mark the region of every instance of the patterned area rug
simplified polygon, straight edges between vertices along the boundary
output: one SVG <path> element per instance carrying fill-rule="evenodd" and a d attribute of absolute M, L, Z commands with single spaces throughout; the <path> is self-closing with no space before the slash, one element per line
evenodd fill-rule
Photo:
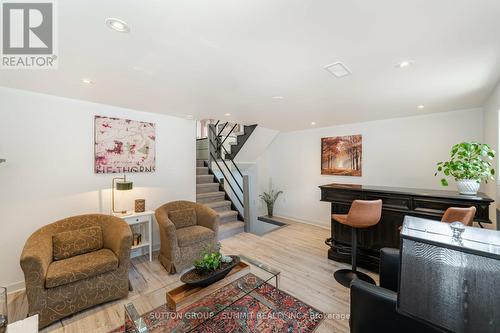
<path fill-rule="evenodd" d="M 248 274 L 224 288 L 217 291 L 211 295 L 177 312 L 170 312 L 165 304 L 141 316 L 148 325 L 150 333 L 185 332 L 225 333 L 236 332 L 259 332 L 268 333 L 272 332 L 303 333 L 314 332 L 322 320 L 324 314 L 294 297 L 266 283 L 256 290 L 234 302 L 230 304 L 234 296 L 241 292 L 241 288 L 247 283 L 252 283 L 259 278 L 252 274 Z M 136 333 L 133 329 L 127 329 L 123 326 L 109 333 Z M 222 309 L 226 308 L 214 316 L 210 314 L 214 309 Z"/>

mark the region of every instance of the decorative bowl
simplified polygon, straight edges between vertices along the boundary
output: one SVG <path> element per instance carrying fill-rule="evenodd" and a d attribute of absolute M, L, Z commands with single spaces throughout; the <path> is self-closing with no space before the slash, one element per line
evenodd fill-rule
<path fill-rule="evenodd" d="M 230 257 L 233 259 L 231 263 L 222 263 L 220 268 L 208 274 L 201 275 L 197 273 L 195 268 L 192 269 L 183 274 L 180 279 L 185 284 L 196 287 L 205 287 L 218 281 L 224 278 L 233 268 L 239 264 L 240 260 L 238 256 L 231 255 Z"/>

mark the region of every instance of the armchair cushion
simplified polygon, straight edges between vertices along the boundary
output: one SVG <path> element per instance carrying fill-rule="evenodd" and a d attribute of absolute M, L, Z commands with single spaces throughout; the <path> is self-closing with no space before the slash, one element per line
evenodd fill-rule
<path fill-rule="evenodd" d="M 67 231 L 59 233 L 52 236 L 53 248 L 53 259 L 57 261 L 69 258 L 83 254 L 99 250 L 103 248 L 103 240 L 102 231 L 100 226 L 92 226 L 90 227 Z"/>
<path fill-rule="evenodd" d="M 196 225 L 197 226 L 192 226 L 179 229 L 176 231 L 178 243 L 179 247 L 187 247 L 194 244 L 203 243 L 207 243 L 214 239 L 215 235 L 214 231 L 205 227 L 200 226 Z"/>
<path fill-rule="evenodd" d="M 187 227 L 196 226 L 197 224 L 197 219 L 196 212 L 194 208 L 184 208 L 186 209 L 175 210 L 168 212 L 168 217 L 174 224 L 177 230 L 178 229 L 179 229 Z"/>
<path fill-rule="evenodd" d="M 102 249 L 97 251 L 80 255 L 65 259 L 53 262 L 49 265 L 45 283 L 47 288 L 52 288 L 64 285 L 112 271 L 118 268 L 118 259 L 112 251 L 108 249 Z"/>

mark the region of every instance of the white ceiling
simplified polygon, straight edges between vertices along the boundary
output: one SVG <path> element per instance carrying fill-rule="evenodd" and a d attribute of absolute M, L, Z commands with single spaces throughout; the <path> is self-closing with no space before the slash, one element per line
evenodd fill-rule
<path fill-rule="evenodd" d="M 257 123 L 266 127 L 283 130 L 309 128 L 312 120 L 317 127 L 418 114 L 480 107 L 500 76 L 500 0 L 203 0 L 73 0 L 58 1 L 59 27 L 59 69 L 48 71 L 0 70 L 0 85 L 135 109 L 184 117 L 227 119 L 248 124 Z M 354 74 L 339 80 L 322 68 L 327 64 L 343 61 Z M 132 31 L 128 34 L 112 31 L 103 23 L 106 17 L 117 17 L 129 23 Z M 396 68 L 396 64 L 404 59 L 414 60 L 414 65 L 404 69 Z M 89 86 L 81 83 L 82 78 L 91 78 L 95 83 Z M 418 104 L 425 104 L 425 110 L 416 109 Z M 272 99 L 281 95 L 285 99 Z M 232 117 L 224 116 L 229 111 Z"/>

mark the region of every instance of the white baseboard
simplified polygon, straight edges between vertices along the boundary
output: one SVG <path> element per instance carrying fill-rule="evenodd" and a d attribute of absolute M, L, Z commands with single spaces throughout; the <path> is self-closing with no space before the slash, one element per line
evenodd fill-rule
<path fill-rule="evenodd" d="M 331 227 L 326 225 L 325 224 L 318 221 L 313 221 L 300 219 L 295 217 L 288 216 L 280 214 L 278 215 L 276 215 L 276 216 L 284 218 L 300 223 L 316 226 L 321 228 L 330 230 Z"/>
<path fill-rule="evenodd" d="M 6 286 L 7 290 L 8 294 L 20 291 L 25 289 L 25 282 L 23 279 L 22 281 L 16 282 Z"/>

